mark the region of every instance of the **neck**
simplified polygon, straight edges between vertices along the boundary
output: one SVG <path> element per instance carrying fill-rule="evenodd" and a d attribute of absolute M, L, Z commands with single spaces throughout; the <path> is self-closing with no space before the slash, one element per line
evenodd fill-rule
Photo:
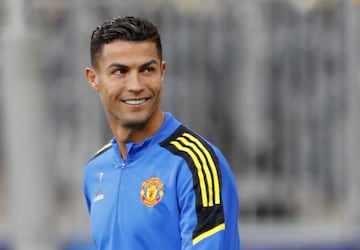
<path fill-rule="evenodd" d="M 126 160 L 127 156 L 126 143 L 131 142 L 135 142 L 133 143 L 139 144 L 143 141 L 149 137 L 153 136 L 158 130 L 162 124 L 164 120 L 165 115 L 163 111 L 155 113 L 151 119 L 142 125 L 131 127 L 126 127 L 121 124 L 117 123 L 113 123 L 109 121 L 112 132 L 119 146 L 120 153 L 122 158 Z"/>

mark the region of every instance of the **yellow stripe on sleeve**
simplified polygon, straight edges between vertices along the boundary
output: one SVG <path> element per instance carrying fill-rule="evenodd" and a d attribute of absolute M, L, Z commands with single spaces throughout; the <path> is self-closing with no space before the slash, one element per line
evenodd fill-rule
<path fill-rule="evenodd" d="M 206 180 L 208 184 L 208 206 L 212 206 L 214 205 L 213 192 L 213 186 L 211 174 L 203 152 L 200 150 L 199 149 L 197 145 L 190 141 L 190 143 L 187 138 L 182 137 L 178 137 L 180 138 L 176 138 L 180 141 L 185 145 L 189 147 L 194 150 L 197 155 L 198 155 L 200 159 L 202 164 L 199 166 L 204 170 L 206 178 Z"/>
<path fill-rule="evenodd" d="M 206 188 L 205 186 L 204 175 L 203 176 L 201 165 L 197 158 L 194 154 L 192 150 L 186 147 L 183 147 L 180 143 L 176 141 L 172 141 L 171 144 L 172 144 L 179 150 L 187 153 L 192 159 L 197 169 L 201 191 L 202 202 L 204 207 L 206 207 L 208 206 L 208 202 Z"/>
<path fill-rule="evenodd" d="M 210 165 L 211 171 L 213 176 L 213 180 L 215 191 L 215 204 L 219 204 L 221 203 L 220 198 L 220 194 L 219 179 L 216 167 L 215 168 L 215 164 L 209 152 L 199 140 L 192 135 L 188 133 L 185 133 L 182 135 L 188 138 L 192 141 L 196 143 L 196 144 L 204 153 Z"/>
<path fill-rule="evenodd" d="M 192 242 L 193 242 L 193 245 L 195 245 L 201 241 L 202 240 L 220 231 L 225 229 L 225 223 L 223 223 L 201 234 L 194 238 Z"/>

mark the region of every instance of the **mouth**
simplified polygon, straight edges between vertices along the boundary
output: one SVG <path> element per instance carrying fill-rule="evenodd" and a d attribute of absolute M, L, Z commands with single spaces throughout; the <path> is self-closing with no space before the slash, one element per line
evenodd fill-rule
<path fill-rule="evenodd" d="M 131 99 L 123 100 L 124 103 L 130 105 L 140 105 L 146 102 L 149 98 L 144 98 L 140 99 Z"/>

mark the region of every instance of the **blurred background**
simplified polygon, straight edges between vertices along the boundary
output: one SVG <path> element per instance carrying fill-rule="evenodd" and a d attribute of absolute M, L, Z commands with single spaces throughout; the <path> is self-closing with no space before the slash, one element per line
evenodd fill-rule
<path fill-rule="evenodd" d="M 0 0 L 0 250 L 52 250 L 81 250 L 94 249 L 91 243 L 87 210 L 82 192 L 83 164 L 111 137 L 98 96 L 88 86 L 84 76 L 84 69 L 89 63 L 89 43 L 92 30 L 103 20 L 117 15 L 141 15 L 157 23 L 162 35 L 165 59 L 168 65 L 163 96 L 163 109 L 174 113 L 177 118 L 218 145 L 228 159 L 236 176 L 240 198 L 239 223 L 243 250 L 351 250 L 360 249 L 360 52 L 360 0 L 120 0 Z"/>

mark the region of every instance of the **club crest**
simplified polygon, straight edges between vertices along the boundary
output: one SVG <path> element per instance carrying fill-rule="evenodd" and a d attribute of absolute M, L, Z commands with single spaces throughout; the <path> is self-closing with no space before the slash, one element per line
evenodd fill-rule
<path fill-rule="evenodd" d="M 152 177 L 143 183 L 142 186 L 140 194 L 141 194 L 141 200 L 146 206 L 151 207 L 155 206 L 161 199 L 164 193 L 163 190 L 163 184 L 160 180 L 160 179 L 156 177 Z"/>

